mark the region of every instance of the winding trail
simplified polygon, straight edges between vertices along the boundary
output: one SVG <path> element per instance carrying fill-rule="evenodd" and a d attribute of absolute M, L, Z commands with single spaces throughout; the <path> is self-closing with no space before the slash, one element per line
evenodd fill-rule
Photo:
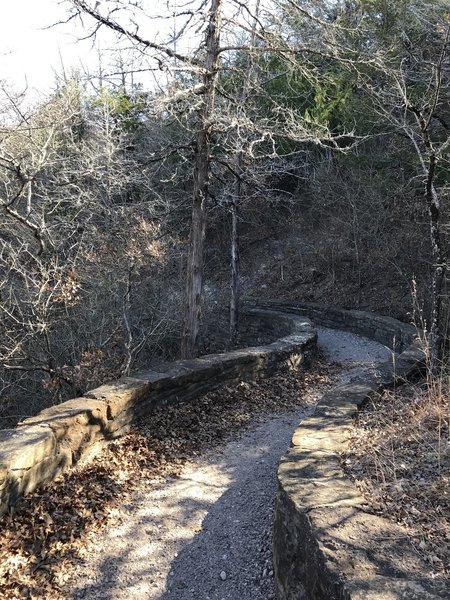
<path fill-rule="evenodd" d="M 135 493 L 132 503 L 122 506 L 118 525 L 108 530 L 104 536 L 91 544 L 88 561 L 78 569 L 76 577 L 67 584 L 66 597 L 71 599 L 114 600 L 268 600 L 276 598 L 272 569 L 271 538 L 273 504 L 277 489 L 276 470 L 280 459 L 289 445 L 293 431 L 307 412 L 299 410 L 274 417 L 249 429 L 237 440 L 186 465 L 180 477 L 152 485 Z M 373 367 L 376 363 L 389 357 L 391 351 L 377 343 L 346 332 L 318 328 L 320 346 L 329 359 L 342 365 L 337 383 L 343 383 Z"/>

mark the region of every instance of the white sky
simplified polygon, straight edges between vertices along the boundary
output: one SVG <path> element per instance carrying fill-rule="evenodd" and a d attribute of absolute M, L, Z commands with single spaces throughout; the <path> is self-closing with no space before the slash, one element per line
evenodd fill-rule
<path fill-rule="evenodd" d="M 102 27 L 94 44 L 92 39 L 81 40 L 87 33 L 88 29 L 84 29 L 79 19 L 73 20 L 69 24 L 51 25 L 68 19 L 71 3 L 66 0 L 0 0 L 0 84 L 5 84 L 14 91 L 20 92 L 28 88 L 27 94 L 30 101 L 38 100 L 40 95 L 46 96 L 55 89 L 55 72 L 61 74 L 63 62 L 66 73 L 70 77 L 72 69 L 85 70 L 95 74 L 98 70 L 100 47 L 103 55 L 102 62 L 103 69 L 107 71 L 111 69 L 112 61 L 107 55 L 109 49 L 116 49 L 120 46 L 114 33 Z M 200 0 L 141 0 L 146 13 L 132 7 L 132 3 L 123 2 L 127 9 L 117 14 L 118 20 L 126 26 L 128 17 L 134 18 L 134 23 L 139 23 L 139 33 L 146 38 L 160 42 L 180 23 L 175 21 L 172 16 L 177 7 L 190 8 L 200 5 Z M 200 31 L 195 24 L 185 31 L 185 36 L 182 41 L 177 42 L 177 49 L 189 53 L 190 49 L 198 46 Z M 155 80 L 151 74 L 136 75 L 135 81 L 141 81 L 147 89 L 154 85 Z M 83 20 L 87 28 L 94 22 L 90 17 L 84 15 Z M 100 10 L 110 5 L 106 2 L 99 1 Z M 135 69 L 143 66 L 135 63 Z M 160 70 L 158 81 L 162 82 Z M 247 0 L 251 5 L 254 0 Z M 157 13 L 163 18 L 156 18 Z"/>
<path fill-rule="evenodd" d="M 28 95 L 36 99 L 42 94 L 46 95 L 54 89 L 55 72 L 62 73 L 62 61 L 66 72 L 69 76 L 72 69 L 87 70 L 97 73 L 99 47 L 105 56 L 110 48 L 118 48 L 117 39 L 113 33 L 103 27 L 94 44 L 92 39 L 80 40 L 87 32 L 78 19 L 49 28 L 53 24 L 67 19 L 71 3 L 60 0 L 0 0 L 0 82 L 4 82 L 15 91 L 19 92 L 28 87 Z M 154 0 L 148 4 L 156 9 L 157 5 L 164 10 L 165 1 Z M 108 58 L 103 57 L 103 68 L 109 70 Z M 85 26 L 92 25 L 93 21 L 88 17 L 84 17 Z M 161 33 L 161 22 L 155 32 L 156 37 Z"/>
<path fill-rule="evenodd" d="M 25 88 L 27 83 L 30 91 L 38 90 L 47 93 L 54 82 L 54 70 L 61 71 L 61 62 L 58 49 L 58 44 L 66 67 L 79 65 L 81 61 L 88 62 L 88 57 L 92 54 L 90 42 L 77 42 L 77 35 L 82 36 L 82 28 L 76 28 L 74 24 L 47 29 L 43 29 L 56 22 L 67 18 L 66 7 L 57 0 L 3 0 L 1 4 L 0 37 L 0 79 L 20 91 Z"/>

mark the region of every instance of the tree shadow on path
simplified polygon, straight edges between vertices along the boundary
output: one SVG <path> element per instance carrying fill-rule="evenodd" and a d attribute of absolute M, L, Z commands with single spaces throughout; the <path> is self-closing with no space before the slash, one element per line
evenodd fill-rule
<path fill-rule="evenodd" d="M 143 503 L 134 514 L 130 513 L 130 523 L 120 527 L 114 535 L 121 538 L 121 551 L 109 553 L 98 563 L 94 582 L 80 579 L 72 597 L 107 600 L 142 598 L 164 600 L 269 600 L 274 597 L 271 556 L 273 504 L 277 489 L 276 474 L 278 462 L 289 445 L 293 431 L 303 414 L 298 411 L 271 420 L 246 433 L 238 440 L 229 444 L 222 455 L 215 453 L 209 461 L 200 463 L 199 469 L 183 474 L 179 479 L 166 482 L 155 492 L 165 500 L 155 499 L 158 510 L 149 510 L 147 505 L 152 503 L 153 491 L 141 499 Z M 141 534 L 148 529 L 148 544 L 143 544 Z"/>

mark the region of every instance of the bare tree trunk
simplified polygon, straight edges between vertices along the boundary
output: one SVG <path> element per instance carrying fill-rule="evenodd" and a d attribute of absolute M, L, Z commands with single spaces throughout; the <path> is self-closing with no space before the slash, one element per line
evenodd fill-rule
<path fill-rule="evenodd" d="M 441 214 L 440 199 L 434 184 L 438 162 L 436 151 L 431 138 L 429 129 L 430 119 L 426 119 L 420 110 L 410 108 L 415 115 L 421 131 L 422 140 L 426 150 L 427 159 L 421 160 L 424 171 L 426 175 L 425 196 L 429 217 L 429 225 L 431 249 L 431 287 L 430 310 L 430 322 L 428 336 L 430 367 L 433 374 L 437 374 L 442 356 L 442 344 L 443 340 L 441 306 L 442 302 L 442 291 L 445 273 L 445 263 L 441 237 Z M 440 65 L 437 66 L 437 84 L 436 100 L 440 92 L 441 78 Z M 446 44 L 450 33 L 450 27 L 447 32 Z"/>
<path fill-rule="evenodd" d="M 239 178 L 236 183 L 236 194 L 232 201 L 230 209 L 231 213 L 231 279 L 230 286 L 231 290 L 230 303 L 230 342 L 232 345 L 236 338 L 239 318 L 239 300 L 240 296 L 239 275 L 240 270 L 239 265 L 239 244 L 238 221 L 238 213 L 237 202 L 241 195 L 241 182 Z"/>
<path fill-rule="evenodd" d="M 415 115 L 425 150 L 425 156 L 421 154 L 420 150 L 412 135 L 409 136 L 413 141 L 426 178 L 425 191 L 425 196 L 429 217 L 429 225 L 431 249 L 431 277 L 430 320 L 428 336 L 430 367 L 433 375 L 438 374 L 443 350 L 443 339 L 441 306 L 442 302 L 442 292 L 446 268 L 444 252 L 442 247 L 441 232 L 441 213 L 440 198 L 435 186 L 436 173 L 439 159 L 447 150 L 448 140 L 440 144 L 433 141 L 431 125 L 432 119 L 441 99 L 442 88 L 445 82 L 443 68 L 448 58 L 448 53 L 450 37 L 450 26 L 447 26 L 439 58 L 435 64 L 427 63 L 432 65 L 432 72 L 434 84 L 434 92 L 425 111 L 407 102 L 405 103 L 408 109 Z"/>
<path fill-rule="evenodd" d="M 440 231 L 440 202 L 438 194 L 433 184 L 436 166 L 436 156 L 432 153 L 429 160 L 427 183 L 426 184 L 426 194 L 429 216 L 432 265 L 431 280 L 431 309 L 429 339 L 430 365 L 433 374 L 438 373 L 442 350 L 442 344 L 443 334 L 442 329 L 441 306 L 442 290 L 445 273 L 445 263 L 442 249 L 442 245 Z"/>
<path fill-rule="evenodd" d="M 200 320 L 203 274 L 203 252 L 206 218 L 206 208 L 208 193 L 208 184 L 210 161 L 210 138 L 213 127 L 212 116 L 214 107 L 217 75 L 217 66 L 219 53 L 221 10 L 222 0 L 211 0 L 211 5 L 206 40 L 205 72 L 203 76 L 204 90 L 204 101 L 196 141 L 193 199 L 186 281 L 184 323 L 181 344 L 181 354 L 183 358 L 188 358 L 194 355 Z"/>
<path fill-rule="evenodd" d="M 239 312 L 240 290 L 239 280 L 240 272 L 240 263 L 239 256 L 238 207 L 242 200 L 242 181 L 241 177 L 243 162 L 242 151 L 239 151 L 237 162 L 237 176 L 234 196 L 231 205 L 231 238 L 230 242 L 231 248 L 231 258 L 230 262 L 231 274 L 230 289 L 231 287 L 230 302 L 229 325 L 230 342 L 231 346 L 235 342 L 236 338 L 239 321 Z M 253 80 L 253 61 L 251 55 L 247 55 L 247 62 L 245 71 L 243 73 L 243 84 L 240 102 L 240 110 L 243 111 L 246 103 Z M 250 46 L 254 48 L 256 40 L 256 27 L 259 14 L 260 0 L 256 0 L 250 40 Z"/>

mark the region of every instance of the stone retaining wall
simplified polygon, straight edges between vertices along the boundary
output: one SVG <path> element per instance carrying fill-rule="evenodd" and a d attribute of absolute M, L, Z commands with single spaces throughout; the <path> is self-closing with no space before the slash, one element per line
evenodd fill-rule
<path fill-rule="evenodd" d="M 237 343 L 237 347 L 245 347 L 257 345 L 264 345 L 270 343 L 279 338 L 287 336 L 291 334 L 292 321 L 291 317 L 293 313 L 287 313 L 270 311 L 270 318 L 267 318 L 265 311 L 260 309 L 256 310 L 249 307 L 243 314 L 239 324 L 239 329 Z"/>
<path fill-rule="evenodd" d="M 316 325 L 350 331 L 376 341 L 393 349 L 397 352 L 401 352 L 415 340 L 417 332 L 415 327 L 392 318 L 364 311 L 339 309 L 333 306 L 327 306 L 311 303 L 303 303 L 292 301 L 264 300 L 249 300 L 245 303 L 248 308 L 255 308 L 280 311 L 309 317 Z"/>
<path fill-rule="evenodd" d="M 314 322 L 326 326 L 350 330 L 390 346 L 401 352 L 395 359 L 379 364 L 373 373 L 363 379 L 357 377 L 349 383 L 335 388 L 321 399 L 313 416 L 304 419 L 293 435 L 291 447 L 281 461 L 278 471 L 279 490 L 276 502 L 274 525 L 274 569 L 279 600 L 429 600 L 446 597 L 444 592 L 440 593 L 436 586 L 429 590 L 429 583 L 420 579 L 420 575 L 413 581 L 401 576 L 401 563 L 408 560 L 403 547 L 400 556 L 396 546 L 404 534 L 399 528 L 398 537 L 392 535 L 393 524 L 367 510 L 365 502 L 341 468 L 339 456 L 345 450 L 351 423 L 361 405 L 377 392 L 406 380 L 424 366 L 424 354 L 413 327 L 395 320 L 359 311 L 349 311 L 299 303 L 298 302 L 253 302 L 253 306 L 270 307 L 310 316 Z M 377 537 L 377 552 L 373 553 L 373 536 Z"/>
<path fill-rule="evenodd" d="M 151 412 L 155 406 L 190 400 L 223 384 L 252 379 L 267 375 L 283 366 L 297 367 L 314 353 L 316 345 L 316 335 L 309 320 L 303 317 L 260 310 L 250 312 L 252 322 L 267 322 L 266 329 L 274 334 L 282 333 L 284 337 L 268 345 L 246 348 L 223 354 L 209 355 L 193 360 L 181 360 L 161 365 L 155 370 L 134 374 L 90 391 L 83 396 L 44 410 L 35 417 L 26 419 L 14 429 L 0 431 L 0 515 L 17 502 L 21 495 L 31 492 L 37 487 L 50 482 L 61 472 L 75 463 L 92 455 L 108 441 L 128 431 L 133 422 Z"/>

